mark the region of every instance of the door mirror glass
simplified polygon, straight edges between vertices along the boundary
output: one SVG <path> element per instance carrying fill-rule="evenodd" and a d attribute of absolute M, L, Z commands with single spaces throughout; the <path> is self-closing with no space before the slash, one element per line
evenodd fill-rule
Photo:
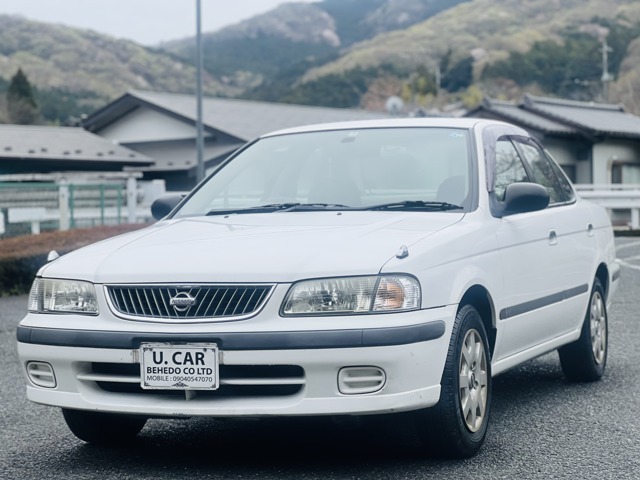
<path fill-rule="evenodd" d="M 502 216 L 538 211 L 547 208 L 551 199 L 546 188 L 538 184 L 525 182 L 526 183 L 513 183 L 507 186 L 505 191 L 503 204 L 504 210 Z"/>
<path fill-rule="evenodd" d="M 158 198 L 152 203 L 151 207 L 151 211 L 152 215 L 156 220 L 160 220 L 165 217 L 181 202 L 185 195 L 181 194 L 169 194 Z"/>

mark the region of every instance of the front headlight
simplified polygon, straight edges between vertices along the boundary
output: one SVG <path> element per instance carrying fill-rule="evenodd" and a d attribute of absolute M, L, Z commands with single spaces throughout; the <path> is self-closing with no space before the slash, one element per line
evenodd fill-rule
<path fill-rule="evenodd" d="M 311 280 L 297 282 L 289 291 L 284 301 L 282 311 L 283 315 L 345 314 L 387 312 L 392 312 L 419 309 L 421 300 L 420 286 L 416 278 L 406 275 L 383 275 L 379 276 L 346 277 Z"/>
<path fill-rule="evenodd" d="M 95 289 L 93 283 L 73 280 L 36 278 L 32 286 L 29 298 L 29 311 L 36 313 L 70 313 L 98 315 L 98 306 Z"/>

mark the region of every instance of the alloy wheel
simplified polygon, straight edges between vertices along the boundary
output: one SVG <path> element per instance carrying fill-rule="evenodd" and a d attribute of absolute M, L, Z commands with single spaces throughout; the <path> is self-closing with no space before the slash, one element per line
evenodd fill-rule
<path fill-rule="evenodd" d="M 472 432 L 477 432 L 482 426 L 485 416 L 487 404 L 488 377 L 487 372 L 487 358 L 484 345 L 479 333 L 474 329 L 470 329 L 466 334 L 462 346 L 459 373 L 459 392 L 461 411 L 467 428 Z"/>
<path fill-rule="evenodd" d="M 599 292 L 595 291 L 592 297 L 590 309 L 590 330 L 592 350 L 595 362 L 599 365 L 604 361 L 606 353 L 607 337 L 607 323 L 606 312 L 603 299 Z"/>

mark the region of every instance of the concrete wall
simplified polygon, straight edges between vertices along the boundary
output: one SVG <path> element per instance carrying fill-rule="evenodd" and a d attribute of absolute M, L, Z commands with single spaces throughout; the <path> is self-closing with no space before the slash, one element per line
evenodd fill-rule
<path fill-rule="evenodd" d="M 571 139 L 552 137 L 545 137 L 542 141 L 543 145 L 557 162 L 568 171 L 567 167 L 574 169 L 575 175 L 572 179 L 575 183 L 591 183 L 592 171 L 590 154 L 588 145 L 575 139 Z"/>
<path fill-rule="evenodd" d="M 612 178 L 611 173 L 612 165 L 616 162 L 630 163 L 640 165 L 640 142 L 629 140 L 606 140 L 593 146 L 593 184 L 610 183 Z"/>
<path fill-rule="evenodd" d="M 183 121 L 171 117 L 146 107 L 141 107 L 124 116 L 124 117 L 100 130 L 99 135 L 121 144 L 137 142 L 149 142 L 163 140 L 169 140 L 191 138 L 195 139 L 196 133 L 196 128 Z"/>

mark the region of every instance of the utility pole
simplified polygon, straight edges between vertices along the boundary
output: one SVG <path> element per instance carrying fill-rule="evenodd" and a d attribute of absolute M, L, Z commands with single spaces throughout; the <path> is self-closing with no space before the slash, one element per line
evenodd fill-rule
<path fill-rule="evenodd" d="M 200 183 L 204 178 L 205 174 L 204 161 L 204 144 L 203 121 L 202 79 L 203 61 L 202 37 L 201 26 L 201 0 L 196 0 L 196 90 L 197 118 L 196 127 L 197 131 L 196 136 L 197 160 L 196 175 L 196 183 Z"/>
<path fill-rule="evenodd" d="M 606 34 L 602 39 L 602 78 L 601 76 L 603 98 L 604 102 L 608 102 L 609 98 L 609 84 L 613 79 L 613 75 L 609 74 L 608 67 L 608 53 L 614 50 L 608 46 Z"/>

